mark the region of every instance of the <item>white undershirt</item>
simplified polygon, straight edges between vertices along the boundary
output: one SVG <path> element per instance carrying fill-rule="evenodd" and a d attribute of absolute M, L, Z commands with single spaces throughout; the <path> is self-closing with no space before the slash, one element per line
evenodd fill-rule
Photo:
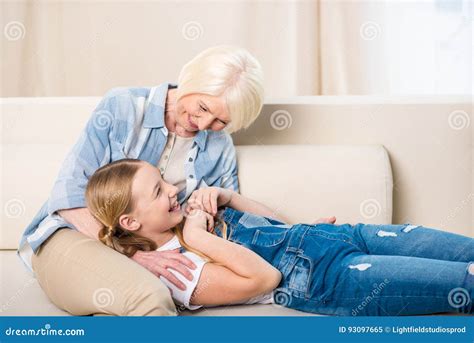
<path fill-rule="evenodd" d="M 158 167 L 162 176 L 165 181 L 178 187 L 178 193 L 186 188 L 185 161 L 196 137 L 182 137 L 172 132 L 168 132 L 168 136 L 165 148 L 158 163 Z"/>

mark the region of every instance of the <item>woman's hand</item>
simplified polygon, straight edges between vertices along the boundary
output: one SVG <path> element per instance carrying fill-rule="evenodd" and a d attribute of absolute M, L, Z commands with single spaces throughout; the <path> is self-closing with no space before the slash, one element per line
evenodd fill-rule
<path fill-rule="evenodd" d="M 193 276 L 188 269 L 195 269 L 196 265 L 188 258 L 179 252 L 179 249 L 168 251 L 142 251 L 138 250 L 131 258 L 136 262 L 154 274 L 158 277 L 162 276 L 172 283 L 181 290 L 185 290 L 186 288 L 185 284 L 175 277 L 175 275 L 168 270 L 170 268 L 175 270 L 184 276 L 184 277 L 192 282 Z"/>
<path fill-rule="evenodd" d="M 310 224 L 324 223 L 328 223 L 333 224 L 336 222 L 336 217 L 334 216 L 326 218 L 321 218 Z"/>
<path fill-rule="evenodd" d="M 192 193 L 187 203 L 188 205 L 186 209 L 187 215 L 191 211 L 195 209 L 199 209 L 208 213 L 215 217 L 218 207 L 227 205 L 231 201 L 232 197 L 233 191 L 224 188 L 216 187 L 208 187 L 196 190 Z"/>

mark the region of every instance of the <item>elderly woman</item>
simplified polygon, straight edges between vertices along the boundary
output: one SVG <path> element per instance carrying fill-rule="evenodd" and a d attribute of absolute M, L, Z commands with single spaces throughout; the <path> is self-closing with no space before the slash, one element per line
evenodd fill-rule
<path fill-rule="evenodd" d="M 113 161 L 125 158 L 138 158 L 158 167 L 165 181 L 176 186 L 178 202 L 182 205 L 195 190 L 202 187 L 215 186 L 238 191 L 236 156 L 230 133 L 249 126 L 260 114 L 263 98 L 263 74 L 259 62 L 246 50 L 230 46 L 218 46 L 203 51 L 182 68 L 177 85 L 165 83 L 149 88 L 116 88 L 108 92 L 96 108 L 77 142 L 64 161 L 49 198 L 24 232 L 18 253 L 26 265 L 34 274 L 51 301 L 61 308 L 75 315 L 104 314 L 103 307 L 114 308 L 114 315 L 174 315 L 176 311 L 168 291 L 158 277 L 162 276 L 179 288 L 184 289 L 185 283 L 167 269 L 172 269 L 190 281 L 193 277 L 194 264 L 178 251 L 166 252 L 138 252 L 129 259 L 98 242 L 98 233 L 101 226 L 90 213 L 85 204 L 85 190 L 89 177 L 100 167 Z M 107 211 L 107 206 L 100 210 Z"/>

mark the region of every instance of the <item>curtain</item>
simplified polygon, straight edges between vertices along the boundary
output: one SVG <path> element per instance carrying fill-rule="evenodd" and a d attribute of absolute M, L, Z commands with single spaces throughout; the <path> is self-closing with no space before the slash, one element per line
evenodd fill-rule
<path fill-rule="evenodd" d="M 212 45 L 231 44 L 245 47 L 258 58 L 264 68 L 266 97 L 281 98 L 298 95 L 393 94 L 404 93 L 469 93 L 472 89 L 472 18 L 471 1 L 453 0 L 456 5 L 451 7 L 437 1 L 224 1 L 77 1 L 1 1 L 1 73 L 0 96 L 100 96 L 114 86 L 149 86 L 168 81 L 175 82 L 182 66 L 199 52 Z"/>

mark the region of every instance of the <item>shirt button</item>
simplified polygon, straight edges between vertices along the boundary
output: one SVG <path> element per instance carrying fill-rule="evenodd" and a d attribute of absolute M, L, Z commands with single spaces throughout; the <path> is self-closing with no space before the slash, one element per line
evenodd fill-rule
<path fill-rule="evenodd" d="M 193 158 L 189 158 L 189 162 L 192 162 L 193 160 Z"/>
<path fill-rule="evenodd" d="M 194 175 L 189 175 L 189 176 L 192 180 L 194 177 Z"/>
<path fill-rule="evenodd" d="M 160 171 L 163 172 L 165 170 L 162 168 L 160 168 Z"/>
<path fill-rule="evenodd" d="M 168 155 L 165 155 L 164 158 L 166 161 L 168 159 Z"/>
<path fill-rule="evenodd" d="M 167 146 L 168 149 L 171 149 L 171 145 L 169 143 Z"/>

